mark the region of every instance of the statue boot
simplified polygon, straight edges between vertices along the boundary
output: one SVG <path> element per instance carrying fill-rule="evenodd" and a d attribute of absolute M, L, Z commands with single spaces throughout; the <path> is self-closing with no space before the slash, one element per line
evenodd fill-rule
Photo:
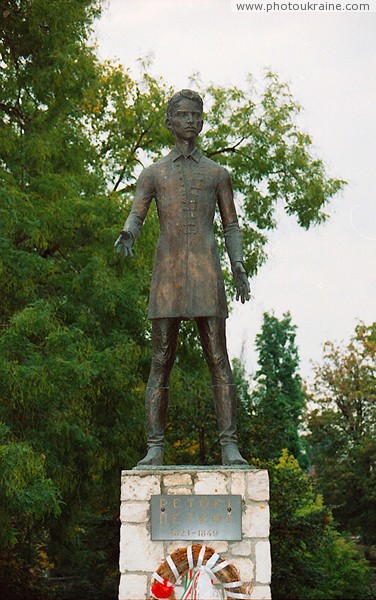
<path fill-rule="evenodd" d="M 223 385 L 213 385 L 214 404 L 219 426 L 219 432 L 222 456 L 222 465 L 248 465 L 247 461 L 240 454 L 237 443 L 236 426 L 237 399 L 236 394 L 236 384 L 227 384 Z"/>
<path fill-rule="evenodd" d="M 168 387 L 147 387 L 146 392 L 145 405 L 147 426 L 148 446 L 148 450 L 146 455 L 143 459 L 139 461 L 137 466 L 154 466 L 163 465 L 164 453 L 164 437 L 167 414 L 168 402 Z"/>

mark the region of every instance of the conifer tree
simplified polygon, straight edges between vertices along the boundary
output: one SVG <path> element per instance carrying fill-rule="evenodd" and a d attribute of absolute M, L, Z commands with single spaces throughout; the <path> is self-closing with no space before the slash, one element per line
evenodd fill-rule
<path fill-rule="evenodd" d="M 291 315 L 287 312 L 280 321 L 274 314 L 264 313 L 264 318 L 261 333 L 256 336 L 256 347 L 259 353 L 258 360 L 259 368 L 256 373 L 255 378 L 256 389 L 251 395 L 253 417 L 251 422 L 250 445 L 253 449 L 254 456 L 263 460 L 270 460 L 278 457 L 285 448 L 305 465 L 305 459 L 299 432 L 305 401 L 305 397 L 300 376 L 298 372 L 299 362 L 298 350 L 295 342 L 296 328 L 291 322 Z"/>

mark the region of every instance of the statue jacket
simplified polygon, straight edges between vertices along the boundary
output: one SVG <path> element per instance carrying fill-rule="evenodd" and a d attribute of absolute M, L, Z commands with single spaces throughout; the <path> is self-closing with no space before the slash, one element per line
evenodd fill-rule
<path fill-rule="evenodd" d="M 186 158 L 174 145 L 170 153 L 142 171 L 138 179 L 135 197 L 129 216 L 124 225 L 124 230 L 130 232 L 135 240 L 143 224 L 152 200 L 156 201 L 160 232 L 155 254 L 149 302 L 148 318 L 179 317 L 183 319 L 210 316 L 226 318 L 228 314 L 223 278 L 214 231 L 215 212 L 218 207 L 224 229 L 226 246 L 231 262 L 242 261 L 242 240 L 235 208 L 230 177 L 226 169 L 201 154 L 196 147 Z"/>

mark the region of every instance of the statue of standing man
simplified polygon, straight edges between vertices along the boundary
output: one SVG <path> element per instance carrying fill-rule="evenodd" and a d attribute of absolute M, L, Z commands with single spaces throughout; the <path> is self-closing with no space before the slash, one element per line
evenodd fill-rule
<path fill-rule="evenodd" d="M 151 369 L 146 389 L 146 408 L 148 447 L 147 455 L 139 462 L 138 466 L 163 465 L 165 428 L 168 404 L 169 378 L 175 359 L 179 328 L 182 320 L 196 320 L 204 355 L 211 373 L 215 409 L 218 420 L 223 465 L 248 464 L 238 451 L 236 431 L 236 389 L 226 347 L 225 322 L 228 315 L 224 284 L 213 226 L 216 207 L 218 206 L 224 230 L 226 248 L 230 259 L 237 292 L 236 298 L 244 302 L 249 299 L 250 288 L 243 263 L 242 240 L 233 198 L 231 179 L 226 169 L 202 155 L 194 144 L 203 126 L 203 101 L 196 92 L 184 88 L 168 101 L 166 126 L 174 134 L 175 144 L 170 153 L 142 171 L 138 179 L 135 197 L 130 214 L 115 245 L 118 251 L 128 255 L 142 226 L 153 198 L 156 202 L 160 227 L 160 234 L 155 254 L 149 304 L 148 316 L 152 321 L 152 342 L 153 348 Z"/>

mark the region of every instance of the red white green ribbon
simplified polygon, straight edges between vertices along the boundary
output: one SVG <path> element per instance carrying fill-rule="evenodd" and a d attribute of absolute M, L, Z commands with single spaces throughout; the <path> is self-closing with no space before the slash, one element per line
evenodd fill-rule
<path fill-rule="evenodd" d="M 227 560 L 221 561 L 221 558 L 216 552 L 209 558 L 205 565 L 203 564 L 206 547 L 202 545 L 195 567 L 192 550 L 192 546 L 187 546 L 187 557 L 189 566 L 189 570 L 184 579 L 184 591 L 181 600 L 197 600 L 208 597 L 208 591 L 212 594 L 213 598 L 219 598 L 219 591 L 214 587 L 214 583 L 219 581 L 215 574 L 230 564 Z M 221 584 L 225 591 L 227 598 L 233 598 L 237 600 L 247 600 L 251 598 L 250 594 L 246 594 L 230 591 L 231 589 L 240 587 L 244 585 L 242 581 L 235 581 Z M 175 578 L 176 584 L 181 580 L 181 576 L 171 556 L 169 555 L 165 558 Z M 174 584 L 164 579 L 156 572 L 153 572 L 153 578 L 166 588 L 171 587 L 171 593 L 174 586 Z M 210 591 L 210 585 L 212 586 Z"/>
<path fill-rule="evenodd" d="M 205 550 L 205 546 L 202 546 L 197 560 L 197 564 L 195 567 L 192 552 L 192 546 L 187 546 L 187 556 L 189 567 L 189 571 L 186 575 L 184 581 L 184 591 L 181 600 L 200 600 L 199 592 L 200 584 L 199 586 L 200 577 L 206 576 L 210 578 L 212 586 L 212 594 L 219 598 L 218 593 L 213 584 L 219 580 L 214 574 L 229 565 L 229 561 L 225 560 L 220 562 L 215 566 L 214 565 L 220 560 L 220 556 L 215 552 L 203 566 Z M 225 590 L 227 598 L 234 598 L 240 600 L 247 600 L 251 598 L 250 594 L 245 594 L 228 591 L 229 590 L 243 586 L 243 581 L 236 581 L 234 582 L 222 583 L 222 586 Z M 208 589 L 209 581 L 205 580 L 206 591 Z"/>

